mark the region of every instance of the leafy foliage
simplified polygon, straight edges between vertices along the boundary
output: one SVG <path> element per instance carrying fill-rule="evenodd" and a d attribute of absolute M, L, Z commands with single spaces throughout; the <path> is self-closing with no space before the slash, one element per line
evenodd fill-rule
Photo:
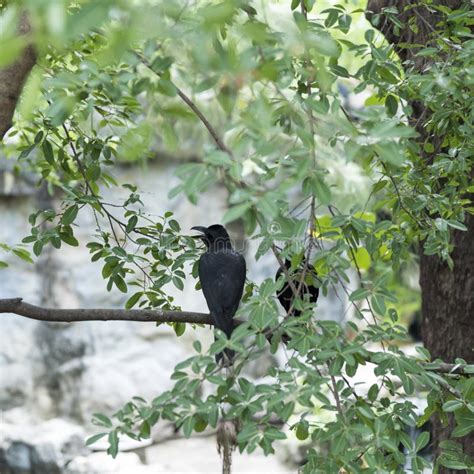
<path fill-rule="evenodd" d="M 183 164 L 176 173 L 180 181 L 169 197 L 184 196 L 194 203 L 214 183 L 223 183 L 229 191 L 229 206 L 224 222 L 243 221 L 248 236 L 260 239 L 256 259 L 268 252 L 297 262 L 312 260 L 318 271 L 323 296 L 337 283 L 349 299 L 356 317 L 344 325 L 313 318 L 313 306 L 299 297 L 295 306 L 303 312 L 299 320 L 281 319 L 274 295 L 284 282 L 249 282 L 239 314 L 244 319 L 228 341 L 222 335 L 205 351 L 196 340 L 196 354 L 174 368 L 174 387 L 149 402 L 136 397 L 110 418 L 97 413 L 93 421 L 106 431 L 89 439 L 90 443 L 108 435 L 110 455 L 117 455 L 120 432 L 136 439 L 149 438 L 151 429 L 161 418 L 176 423 L 186 436 L 217 425 L 219 419 L 239 420 L 238 444 L 240 451 L 273 453 L 277 442 L 293 435 L 308 448 L 303 472 L 336 472 L 342 468 L 350 472 L 383 472 L 399 470 L 408 458 L 415 473 L 429 464 L 419 453 L 430 441 L 426 430 L 413 441 L 407 434 L 409 427 L 422 426 L 433 416 L 456 418 L 455 438 L 472 433 L 474 406 L 472 367 L 459 360 L 465 375 L 439 374 L 426 349 L 418 348 L 418 356 L 407 356 L 399 346 L 407 337 L 398 311 L 402 306 L 394 282 L 413 259 L 413 247 L 423 244 L 425 252 L 451 261 L 450 229 L 464 230 L 464 215 L 474 209 L 466 197 L 472 190 L 472 77 L 474 44 L 468 32 L 473 12 L 432 5 L 443 16 L 428 46 L 411 45 L 428 66 L 421 72 L 404 73 L 395 50 L 361 20 L 361 10 L 340 4 L 322 8 L 307 0 L 265 8 L 248 1 L 190 2 L 170 1 L 39 2 L 25 1 L 36 26 L 33 41 L 42 54 L 38 68 L 30 80 L 5 152 L 18 160 L 18 167 L 35 169 L 44 181 L 63 190 L 62 209 L 36 212 L 30 216 L 31 232 L 24 240 L 38 256 L 46 246 L 79 245 L 75 232 L 79 215 L 88 210 L 96 217 L 97 233 L 87 245 L 93 262 L 100 260 L 108 291 L 114 286 L 130 295 L 126 307 L 175 309 L 179 307 L 165 289 L 168 283 L 182 290 L 189 262 L 195 277 L 198 250 L 193 239 L 184 234 L 170 211 L 153 220 L 144 212 L 139 190 L 132 184 L 121 185 L 130 193 L 123 203 L 108 203 L 102 196 L 102 189 L 119 186 L 112 173 L 117 164 L 158 158 L 163 151 L 188 150 L 197 152 L 199 160 Z M 262 357 L 271 330 L 271 351 L 276 351 L 283 333 L 290 335 L 290 355 L 284 367 L 270 367 L 264 380 L 255 384 L 245 376 L 246 362 Z M 454 440 L 445 442 L 438 463 L 458 470 L 474 467 Z M 418 125 L 411 121 L 414 100 L 428 105 L 427 139 L 420 143 Z M 2 12 L 2 42 L 12 40 L 19 7 L 11 6 Z M 365 394 L 359 392 L 351 377 L 370 365 L 378 379 Z M 351 169 L 361 173 L 368 188 L 365 198 L 352 195 L 345 187 Z M 226 346 L 239 354 L 234 367 L 226 373 L 212 358 Z M 365 108 L 352 107 L 342 92 L 342 87 L 366 94 Z M 429 400 L 423 415 L 411 399 L 417 392 Z M 352 291 L 349 284 L 353 270 L 359 275 L 360 287 Z M 0 63 L 7 63 L 13 59 L 1 48 Z M 393 14 L 395 28 L 416 28 L 416 24 L 400 25 Z M 283 431 L 270 422 L 276 417 L 287 427 Z M 11 251 L 28 260 L 23 247 Z M 178 336 L 185 332 L 183 323 L 174 326 Z"/>

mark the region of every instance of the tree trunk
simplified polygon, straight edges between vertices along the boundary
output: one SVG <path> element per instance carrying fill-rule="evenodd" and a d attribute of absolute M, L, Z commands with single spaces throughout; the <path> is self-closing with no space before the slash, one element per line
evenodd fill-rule
<path fill-rule="evenodd" d="M 6 67 L 0 69 L 0 142 L 2 141 L 5 134 L 10 128 L 12 124 L 12 118 L 25 81 L 34 65 L 36 60 L 36 56 L 34 48 L 29 44 L 21 53 L 16 61 L 12 64 Z M 23 13 L 20 19 L 18 30 L 18 35 L 28 35 L 31 29 L 28 19 L 27 14 Z"/>
<path fill-rule="evenodd" d="M 426 256 L 420 249 L 420 281 L 422 300 L 422 337 L 424 345 L 430 352 L 433 358 L 440 358 L 449 363 L 454 362 L 455 358 L 462 358 L 470 363 L 474 363 L 474 216 L 467 214 L 465 224 L 468 228 L 467 232 L 457 231 L 452 232 L 452 241 L 454 248 L 451 256 L 454 262 L 453 271 L 438 256 Z M 395 49 L 405 67 L 410 61 L 410 66 L 419 72 L 434 59 L 416 55 L 418 48 L 406 49 L 403 44 L 419 44 L 421 48 L 429 45 L 432 34 L 438 23 L 443 20 L 440 14 L 429 10 L 426 6 L 405 0 L 368 0 L 366 15 L 376 29 L 380 30 Z M 412 122 L 423 140 L 429 134 L 424 127 L 431 113 L 417 100 L 411 104 L 413 108 Z M 449 427 L 443 428 L 438 418 L 432 419 L 432 444 L 435 456 L 439 456 L 439 442 L 449 438 L 454 425 L 452 418 Z M 406 28 L 396 34 L 392 22 L 383 14 L 383 8 L 396 7 L 398 11 L 397 17 L 404 25 L 410 19 L 415 19 L 417 30 Z M 474 433 L 465 437 L 454 440 L 463 444 L 464 452 L 474 458 Z M 442 2 L 436 2 L 454 9 L 462 6 L 463 0 L 449 0 Z M 441 137 L 430 137 L 436 151 L 440 149 Z M 458 472 L 440 467 L 439 473 Z M 426 154 L 425 158 L 428 164 L 432 157 Z"/>
<path fill-rule="evenodd" d="M 420 283 L 422 291 L 422 336 L 424 344 L 434 358 L 438 357 L 448 362 L 453 361 L 457 358 L 463 358 L 469 363 L 474 363 L 474 323 L 473 319 L 474 311 L 474 219 L 473 215 L 468 215 L 465 223 L 468 227 L 468 232 L 454 231 L 452 238 L 454 249 L 451 255 L 454 262 L 453 272 L 448 268 L 447 264 L 435 256 L 421 255 L 420 266 Z M 443 428 L 439 420 L 435 419 L 432 424 L 432 438 L 436 448 L 441 440 L 448 439 L 453 428 L 453 419 L 448 427 Z M 456 440 L 463 444 L 464 452 L 474 458 L 474 433 L 467 436 Z M 439 450 L 435 449 L 435 454 L 439 455 Z"/>
<path fill-rule="evenodd" d="M 468 228 L 468 232 L 454 231 L 452 237 L 454 248 L 451 255 L 454 262 L 454 270 L 450 270 L 445 262 L 435 256 L 421 255 L 420 268 L 420 282 L 423 294 L 422 308 L 423 320 L 422 334 L 424 342 L 434 358 L 438 357 L 448 362 L 460 358 L 464 359 L 469 363 L 474 364 L 474 216 L 467 214 L 465 224 Z M 471 447 L 474 447 L 473 440 Z"/>

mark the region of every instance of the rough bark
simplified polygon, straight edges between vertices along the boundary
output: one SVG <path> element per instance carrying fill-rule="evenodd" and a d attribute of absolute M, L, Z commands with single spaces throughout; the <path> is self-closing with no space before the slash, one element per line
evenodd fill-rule
<path fill-rule="evenodd" d="M 469 215 L 465 223 L 468 227 L 468 232 L 454 231 L 452 238 L 454 249 L 451 255 L 454 262 L 454 271 L 450 270 L 445 262 L 434 256 L 421 255 L 420 262 L 420 283 L 422 290 L 422 336 L 424 344 L 434 357 L 438 357 L 449 363 L 459 357 L 470 363 L 474 363 L 474 250 L 474 217 Z M 454 421 L 451 417 L 448 427 L 443 427 L 437 418 L 432 422 L 432 439 L 436 447 L 443 439 L 449 439 L 451 431 L 454 427 Z M 474 458 L 474 433 L 456 440 L 463 444 L 465 453 Z M 446 469 L 439 472 L 459 472 Z M 439 455 L 439 448 L 435 451 Z"/>
<path fill-rule="evenodd" d="M 12 120 L 14 112 L 22 90 L 27 77 L 36 62 L 36 54 L 32 44 L 24 48 L 19 57 L 15 62 L 4 68 L 0 68 L 0 141 L 2 141 L 4 136 L 12 125 Z M 18 34 L 28 36 L 32 30 L 26 13 L 23 13 L 20 18 Z"/>
<path fill-rule="evenodd" d="M 469 363 L 474 362 L 474 229 L 474 216 L 467 215 L 465 224 L 468 228 L 468 232 L 454 231 L 452 235 L 454 269 L 451 271 L 447 264 L 436 256 L 427 256 L 420 249 L 420 282 L 422 298 L 422 341 L 434 358 L 440 358 L 449 363 L 453 363 L 456 358 L 463 358 Z M 426 8 L 423 2 L 412 2 L 404 0 L 368 0 L 366 15 L 373 25 L 381 31 L 397 52 L 405 67 L 420 72 L 434 59 L 427 57 L 416 57 L 417 48 L 409 49 L 403 47 L 404 43 L 428 46 L 433 36 L 436 25 L 443 20 L 439 14 Z M 430 114 L 422 102 L 416 101 L 411 104 L 413 108 L 412 123 L 420 135 L 422 140 L 428 135 L 425 126 Z M 439 453 L 439 442 L 449 438 L 453 427 L 453 419 L 448 427 L 443 428 L 439 420 L 434 418 L 432 430 L 432 443 L 436 457 Z M 391 21 L 382 13 L 385 7 L 396 7 L 399 13 L 397 17 L 405 25 L 410 18 L 415 21 L 418 28 L 415 33 L 409 28 L 404 28 L 397 34 Z M 464 438 L 455 440 L 463 444 L 465 453 L 474 458 L 474 433 Z M 461 0 L 448 0 L 440 3 L 453 9 L 459 8 L 465 3 Z M 441 137 L 430 137 L 436 151 L 440 149 Z M 459 472 L 441 468 L 439 473 Z M 425 159 L 428 164 L 432 157 L 425 155 Z"/>
<path fill-rule="evenodd" d="M 451 255 L 454 261 L 454 271 L 450 270 L 445 262 L 434 256 L 421 255 L 420 270 L 420 282 L 423 293 L 422 307 L 423 321 L 422 334 L 424 343 L 430 351 L 433 357 L 438 357 L 448 362 L 454 362 L 455 358 L 461 358 L 474 364 L 474 217 L 468 214 L 465 223 L 468 228 L 468 232 L 454 231 L 452 237 L 454 248 Z"/>

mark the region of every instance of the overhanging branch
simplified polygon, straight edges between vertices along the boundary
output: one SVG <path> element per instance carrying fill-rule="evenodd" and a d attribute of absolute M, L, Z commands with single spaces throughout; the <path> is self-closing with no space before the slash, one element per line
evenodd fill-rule
<path fill-rule="evenodd" d="M 166 311 L 158 309 L 106 309 L 102 308 L 98 309 L 57 309 L 40 307 L 23 302 L 22 298 L 14 298 L 12 299 L 0 299 L 0 313 L 11 313 L 15 314 L 39 321 L 72 323 L 72 322 L 93 321 L 129 321 L 148 322 L 171 323 L 181 322 L 195 324 L 206 324 L 213 325 L 213 322 L 209 314 L 193 312 L 175 311 Z"/>

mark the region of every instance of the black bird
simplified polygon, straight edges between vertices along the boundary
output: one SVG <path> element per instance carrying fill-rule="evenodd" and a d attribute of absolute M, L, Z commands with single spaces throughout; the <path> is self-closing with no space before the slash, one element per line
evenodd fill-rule
<path fill-rule="evenodd" d="M 414 315 L 413 315 L 410 323 L 408 327 L 408 333 L 412 338 L 414 342 L 422 342 L 421 319 L 421 313 L 420 311 L 416 311 Z"/>
<path fill-rule="evenodd" d="M 308 263 L 305 278 L 307 280 L 310 276 L 313 281 L 313 283 L 309 283 L 304 280 L 300 291 L 300 297 L 303 299 L 308 298 L 311 303 L 316 303 L 319 295 L 319 288 L 314 285 L 314 280 L 318 278 L 318 275 L 313 265 L 309 264 Z M 301 311 L 294 307 L 294 293 L 288 281 L 285 281 L 283 288 L 277 292 L 277 296 L 280 303 L 283 307 L 288 315 L 292 315 L 297 317 L 301 315 Z M 305 259 L 301 263 L 301 267 L 295 270 L 291 270 L 291 263 L 289 260 L 285 260 L 284 265 L 295 288 L 298 289 L 300 285 Z M 283 270 L 280 266 L 276 272 L 275 279 L 277 282 L 283 273 L 284 274 Z M 283 334 L 282 339 L 286 344 L 289 340 L 289 336 L 287 334 Z"/>
<path fill-rule="evenodd" d="M 197 236 L 205 243 L 207 250 L 199 259 L 199 279 L 211 316 L 214 321 L 215 327 L 221 330 L 230 338 L 234 328 L 233 318 L 238 308 L 243 292 L 246 273 L 246 263 L 244 257 L 233 249 L 228 233 L 223 226 L 216 224 L 206 228 L 198 226 L 191 228 L 198 231 L 203 235 Z M 224 350 L 227 360 L 225 365 L 231 364 L 234 354 L 233 350 Z M 223 353 L 215 355 L 218 363 L 223 357 Z"/>

